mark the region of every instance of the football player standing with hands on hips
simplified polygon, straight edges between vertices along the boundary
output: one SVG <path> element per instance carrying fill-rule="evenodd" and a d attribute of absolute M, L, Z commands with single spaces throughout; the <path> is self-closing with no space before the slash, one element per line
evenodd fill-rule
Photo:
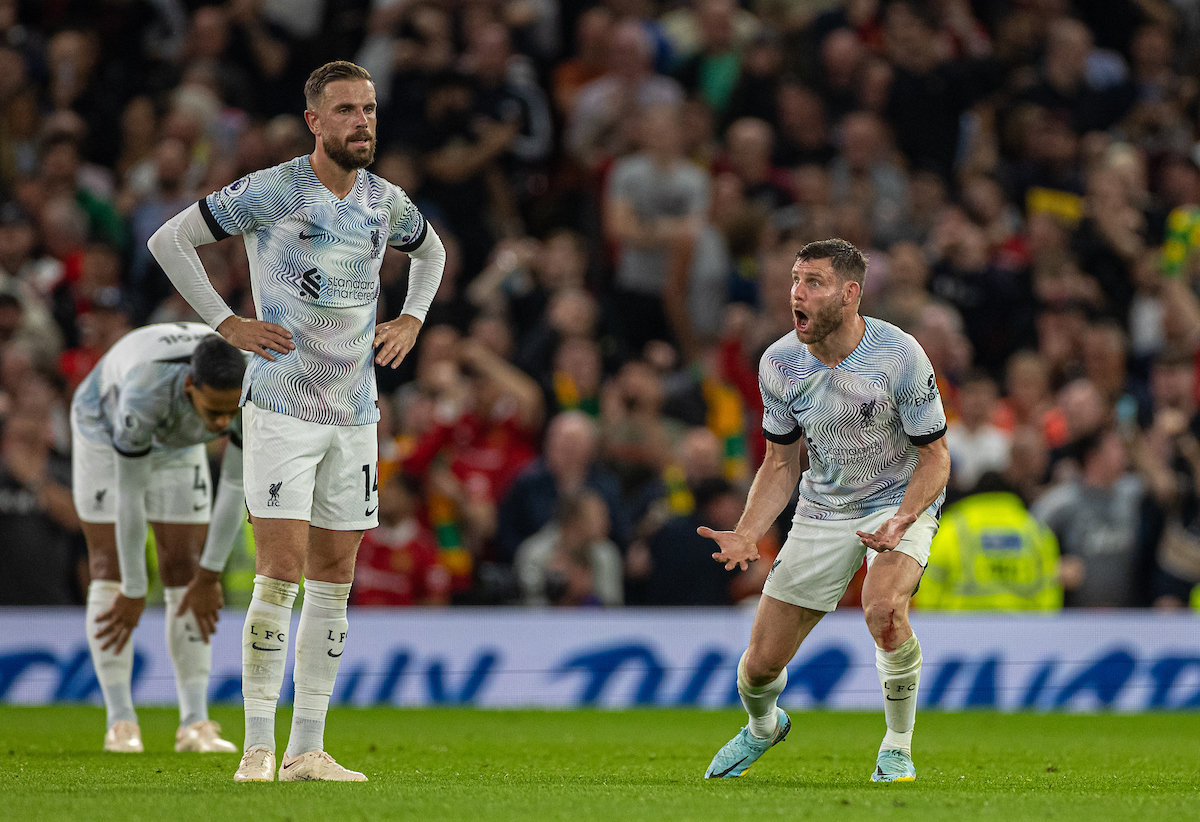
<path fill-rule="evenodd" d="M 306 592 L 296 639 L 294 712 L 289 741 L 278 767 L 279 780 L 366 781 L 365 775 L 342 767 L 322 748 L 325 719 L 347 633 L 347 608 L 356 552 L 364 530 L 377 525 L 377 395 L 373 364 L 396 367 L 412 347 L 442 277 L 446 253 L 437 235 L 401 189 L 366 171 L 375 154 L 377 105 L 371 75 L 353 63 L 338 60 L 314 70 L 305 85 L 306 121 L 316 138 L 313 153 L 242 178 L 176 215 L 149 240 L 152 253 L 195 311 L 233 345 L 255 354 L 247 370 L 242 394 L 246 500 L 254 529 L 258 572 L 243 631 L 244 756 L 233 778 L 237 781 L 272 781 L 276 773 L 274 719 L 288 652 L 290 612 L 302 577 Z M 236 234 L 244 236 L 257 319 L 237 317 L 214 290 L 194 248 Z M 400 317 L 376 324 L 380 266 L 387 244 L 411 255 L 408 293 Z"/>

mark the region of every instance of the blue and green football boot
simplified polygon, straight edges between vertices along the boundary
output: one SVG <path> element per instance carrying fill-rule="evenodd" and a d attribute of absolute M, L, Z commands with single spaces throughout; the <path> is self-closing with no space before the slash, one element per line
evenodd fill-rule
<path fill-rule="evenodd" d="M 741 777 L 767 750 L 785 739 L 791 727 L 790 718 L 782 708 L 777 708 L 778 715 L 776 732 L 768 739 L 761 739 L 752 735 L 747 727 L 743 727 L 740 732 L 717 752 L 705 774 L 706 779 Z"/>
<path fill-rule="evenodd" d="M 915 768 L 910 755 L 901 750 L 883 750 L 878 755 L 876 769 L 871 777 L 871 782 L 912 782 L 916 780 Z"/>

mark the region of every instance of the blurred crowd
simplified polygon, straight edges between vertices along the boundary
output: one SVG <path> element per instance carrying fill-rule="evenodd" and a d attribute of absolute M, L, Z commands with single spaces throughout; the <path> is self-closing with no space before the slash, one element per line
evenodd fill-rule
<path fill-rule="evenodd" d="M 918 603 L 927 608 L 1187 607 L 1200 580 L 1200 254 L 1200 2 L 1193 0 L 505 0 L 0 0 L 0 574 L 0 604 L 78 602 L 80 539 L 69 492 L 69 397 L 115 339 L 140 324 L 197 319 L 147 252 L 146 239 L 180 209 L 242 175 L 312 151 L 300 90 L 310 70 L 331 59 L 352 59 L 372 72 L 380 105 L 375 173 L 403 187 L 436 227 L 448 250 L 447 272 L 416 349 L 398 371 L 380 371 L 380 527 L 365 534 L 354 593 L 357 604 L 723 605 L 754 597 L 791 521 L 787 511 L 759 547 L 766 560 L 737 575 L 723 571 L 695 527 L 732 528 L 763 453 L 756 362 L 767 346 L 794 328 L 787 296 L 795 253 L 806 241 L 842 236 L 870 255 L 862 312 L 894 323 L 918 338 L 934 364 L 950 424 L 951 495 Z M 215 287 L 241 315 L 254 315 L 245 249 L 237 237 L 199 249 Z M 390 251 L 383 261 L 380 317 L 397 315 L 406 291 L 406 256 Z"/>

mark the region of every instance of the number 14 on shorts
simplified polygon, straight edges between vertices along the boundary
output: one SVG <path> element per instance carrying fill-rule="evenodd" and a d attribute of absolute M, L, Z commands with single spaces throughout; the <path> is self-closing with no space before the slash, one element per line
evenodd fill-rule
<path fill-rule="evenodd" d="M 373 516 L 379 505 L 371 506 L 373 495 L 378 493 L 378 469 L 377 464 L 362 464 L 362 470 L 364 477 L 364 497 L 366 505 L 364 516 Z"/>

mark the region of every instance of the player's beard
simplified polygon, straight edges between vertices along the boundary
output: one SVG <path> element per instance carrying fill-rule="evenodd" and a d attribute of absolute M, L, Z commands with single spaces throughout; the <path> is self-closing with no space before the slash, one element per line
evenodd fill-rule
<path fill-rule="evenodd" d="M 376 148 L 376 138 L 373 134 L 368 136 L 363 132 L 357 132 L 344 140 L 340 141 L 330 136 L 324 137 L 322 141 L 323 147 L 327 156 L 340 167 L 348 171 L 355 170 L 369 166 L 373 162 Z M 355 140 L 365 138 L 369 139 L 369 145 L 362 149 L 350 149 L 348 143 Z"/>
<path fill-rule="evenodd" d="M 806 342 L 807 345 L 818 344 L 841 327 L 844 321 L 840 300 L 834 299 L 828 304 L 818 309 L 815 313 L 807 314 L 809 321 L 809 326 L 806 333 L 809 338 Z"/>

